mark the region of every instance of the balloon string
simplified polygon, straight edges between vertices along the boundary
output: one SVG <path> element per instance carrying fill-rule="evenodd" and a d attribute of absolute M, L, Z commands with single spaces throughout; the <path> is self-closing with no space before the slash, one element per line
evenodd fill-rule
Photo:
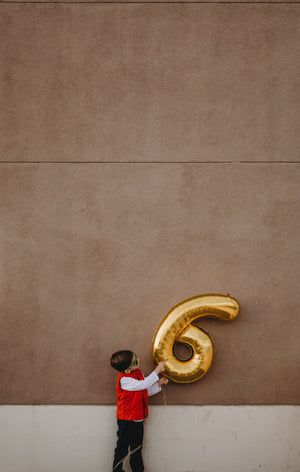
<path fill-rule="evenodd" d="M 138 446 L 138 447 L 131 451 L 125 456 L 114 466 L 113 471 L 121 464 L 122 464 L 125 459 L 129 457 L 138 450 L 143 447 L 143 443 Z"/>
<path fill-rule="evenodd" d="M 162 384 L 162 390 L 163 394 L 164 406 L 167 406 L 166 391 L 166 385 L 164 384 Z"/>

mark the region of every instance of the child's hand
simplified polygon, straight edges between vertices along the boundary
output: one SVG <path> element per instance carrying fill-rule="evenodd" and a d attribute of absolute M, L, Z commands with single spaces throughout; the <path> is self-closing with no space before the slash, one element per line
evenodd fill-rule
<path fill-rule="evenodd" d="M 168 360 L 163 360 L 165 361 L 160 362 L 155 369 L 155 371 L 158 375 L 159 374 L 165 370 L 165 364 L 167 361 Z"/>
<path fill-rule="evenodd" d="M 158 381 L 158 386 L 166 385 L 169 381 L 167 378 L 163 377 Z"/>

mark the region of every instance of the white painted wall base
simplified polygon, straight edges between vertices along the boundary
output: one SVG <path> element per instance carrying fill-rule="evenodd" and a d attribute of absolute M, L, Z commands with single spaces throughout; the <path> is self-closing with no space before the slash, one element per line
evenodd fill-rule
<path fill-rule="evenodd" d="M 300 422 L 299 407 L 293 406 L 152 406 L 146 428 L 144 451 L 145 472 L 274 472 L 300 472 Z M 115 408 L 107 406 L 0 406 L 0 472 L 112 472 L 112 459 L 116 436 Z M 128 464 L 123 468 L 129 472 Z"/>

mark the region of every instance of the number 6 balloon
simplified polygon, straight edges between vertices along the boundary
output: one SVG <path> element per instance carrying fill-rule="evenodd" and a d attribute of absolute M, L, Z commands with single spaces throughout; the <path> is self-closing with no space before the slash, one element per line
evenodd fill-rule
<path fill-rule="evenodd" d="M 152 348 L 152 356 L 155 364 L 167 359 L 164 375 L 171 380 L 178 383 L 188 383 L 196 381 L 205 375 L 209 369 L 211 365 L 213 357 L 213 345 L 210 337 L 202 330 L 196 326 L 190 324 L 198 318 L 212 317 L 227 321 L 235 319 L 239 312 L 239 303 L 233 298 L 228 295 L 212 294 L 204 294 L 184 300 L 171 309 L 161 323 L 154 337 Z M 185 344 L 189 346 L 192 354 L 188 360 L 179 360 L 174 353 L 174 346 L 176 342 Z"/>

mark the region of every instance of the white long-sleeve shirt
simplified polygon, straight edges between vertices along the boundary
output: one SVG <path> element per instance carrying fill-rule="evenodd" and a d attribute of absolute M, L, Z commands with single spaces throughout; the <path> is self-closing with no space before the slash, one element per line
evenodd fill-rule
<path fill-rule="evenodd" d="M 159 377 L 154 370 L 153 372 L 142 380 L 138 380 L 131 377 L 122 377 L 120 381 L 120 385 L 123 390 L 132 391 L 138 391 L 147 389 L 148 395 L 149 397 L 161 391 L 161 387 L 158 384 Z"/>

